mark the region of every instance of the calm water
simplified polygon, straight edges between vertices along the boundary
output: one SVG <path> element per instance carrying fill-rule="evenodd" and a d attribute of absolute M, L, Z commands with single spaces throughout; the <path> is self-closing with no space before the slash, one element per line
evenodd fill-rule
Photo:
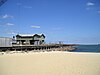
<path fill-rule="evenodd" d="M 80 45 L 75 47 L 78 49 L 73 52 L 99 52 L 100 54 L 100 45 Z"/>

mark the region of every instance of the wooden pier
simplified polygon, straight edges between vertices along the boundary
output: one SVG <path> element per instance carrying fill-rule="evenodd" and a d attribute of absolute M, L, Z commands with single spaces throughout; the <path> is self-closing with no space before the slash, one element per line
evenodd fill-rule
<path fill-rule="evenodd" d="M 50 45 L 46 44 L 44 45 L 14 45 L 11 47 L 0 47 L 0 51 L 5 51 L 3 52 L 8 51 L 27 51 L 25 52 L 30 51 L 60 51 L 71 50 L 75 50 L 75 47 L 72 47 L 76 45 L 61 44 L 48 44 Z"/>

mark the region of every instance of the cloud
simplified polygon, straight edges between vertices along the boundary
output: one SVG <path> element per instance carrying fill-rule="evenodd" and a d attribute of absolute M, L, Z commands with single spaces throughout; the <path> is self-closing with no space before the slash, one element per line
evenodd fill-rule
<path fill-rule="evenodd" d="M 3 19 L 12 18 L 13 18 L 13 16 L 5 14 L 5 15 L 2 16 Z"/>
<path fill-rule="evenodd" d="M 100 10 L 97 12 L 100 13 Z"/>
<path fill-rule="evenodd" d="M 16 35 L 18 33 L 16 33 L 12 30 L 8 31 L 5 33 L 12 35 Z"/>
<path fill-rule="evenodd" d="M 24 6 L 22 7 L 31 9 L 33 7 L 29 6 Z"/>
<path fill-rule="evenodd" d="M 9 23 L 1 23 L 0 26 L 7 26 L 5 27 L 10 26 L 14 26 L 16 24 L 11 23 L 7 22 Z"/>
<path fill-rule="evenodd" d="M 11 23 L 7 22 L 9 23 L 1 23 L 0 26 L 14 26 L 16 24 Z"/>
<path fill-rule="evenodd" d="M 93 6 L 96 5 L 92 2 L 87 2 L 86 5 L 89 6 Z"/>
<path fill-rule="evenodd" d="M 9 32 L 6 34 L 16 35 L 16 33 L 14 32 Z"/>
<path fill-rule="evenodd" d="M 31 26 L 31 28 L 40 28 L 40 26 Z"/>
<path fill-rule="evenodd" d="M 21 3 L 17 3 L 17 5 L 22 7 L 23 8 L 31 9 L 32 7 L 33 6 L 24 5 Z"/>
<path fill-rule="evenodd" d="M 6 23 L 7 26 L 13 26 L 15 24 L 11 23 Z"/>
<path fill-rule="evenodd" d="M 93 3 L 95 2 L 87 2 L 86 5 L 87 6 L 86 9 L 89 10 L 95 11 L 99 13 L 100 13 L 100 6 L 98 6 L 97 2 Z"/>

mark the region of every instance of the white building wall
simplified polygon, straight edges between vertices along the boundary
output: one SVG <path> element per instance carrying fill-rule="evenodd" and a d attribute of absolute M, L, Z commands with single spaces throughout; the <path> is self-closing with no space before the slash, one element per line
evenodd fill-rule
<path fill-rule="evenodd" d="M 11 47 L 12 45 L 12 39 L 11 38 L 1 37 L 0 38 L 0 47 Z"/>

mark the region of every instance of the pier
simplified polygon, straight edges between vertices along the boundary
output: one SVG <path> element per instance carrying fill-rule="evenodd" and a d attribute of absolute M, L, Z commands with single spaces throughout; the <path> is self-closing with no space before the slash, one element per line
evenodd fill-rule
<path fill-rule="evenodd" d="M 56 43 L 46 44 L 45 41 L 45 37 L 47 37 L 43 34 L 18 34 L 15 36 L 12 37 L 14 38 L 4 37 L 0 37 L 0 52 L 15 51 L 25 51 L 23 52 L 33 51 L 38 52 L 43 51 L 41 52 L 46 51 L 67 51 L 65 50 L 71 51 L 76 49 L 74 46 L 76 45 L 72 44 L 63 44 L 62 42 Z"/>
<path fill-rule="evenodd" d="M 11 47 L 0 47 L 0 51 L 5 51 L 3 52 L 8 51 L 26 51 L 24 52 L 31 51 L 37 51 L 35 52 L 40 51 L 66 51 L 66 50 L 70 51 L 75 50 L 75 47 L 72 47 L 76 45 L 61 44 L 46 44 L 44 45 L 14 45 Z"/>

